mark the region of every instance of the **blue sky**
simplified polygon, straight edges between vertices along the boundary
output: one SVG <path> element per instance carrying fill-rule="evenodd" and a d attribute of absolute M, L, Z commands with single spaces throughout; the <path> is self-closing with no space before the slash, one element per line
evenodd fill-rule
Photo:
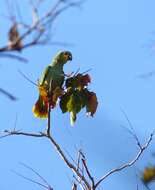
<path fill-rule="evenodd" d="M 46 121 L 42 121 L 33 117 L 31 110 L 33 105 L 37 98 L 37 89 L 27 81 L 18 73 L 18 68 L 22 71 L 34 81 L 38 79 L 42 71 L 51 61 L 56 52 L 63 49 L 69 49 L 73 55 L 73 61 L 65 66 L 65 73 L 77 70 L 80 66 L 81 72 L 91 68 L 92 83 L 89 87 L 97 93 L 99 104 L 98 109 L 94 118 L 87 118 L 83 110 L 79 115 L 74 129 L 70 126 L 68 113 L 63 115 L 59 109 L 53 110 L 51 114 L 53 135 L 64 149 L 67 150 L 74 158 L 76 154 L 75 146 L 80 147 L 82 146 L 87 158 L 89 166 L 93 174 L 97 179 L 111 169 L 118 166 L 134 157 L 138 150 L 134 140 L 122 125 L 129 126 L 121 110 L 125 110 L 133 125 L 142 143 L 145 142 L 154 128 L 155 122 L 155 92 L 154 88 L 155 76 L 145 79 L 141 79 L 136 76 L 155 70 L 155 53 L 152 48 L 155 43 L 155 14 L 154 10 L 155 4 L 153 0 L 146 1 L 142 0 L 125 0 L 93 1 L 87 0 L 80 9 L 73 9 L 69 10 L 59 17 L 54 26 L 54 39 L 65 42 L 73 43 L 75 45 L 68 47 L 61 47 L 55 46 L 39 47 L 25 50 L 22 55 L 29 58 L 29 64 L 24 64 L 16 61 L 4 59 L 0 59 L 0 86 L 16 95 L 20 99 L 16 102 L 12 102 L 0 95 L 1 110 L 0 108 L 1 122 L 1 130 L 11 128 L 13 128 L 17 116 L 17 128 L 26 131 L 40 131 L 45 129 L 46 125 Z M 44 176 L 55 189 L 69 189 L 71 185 L 68 176 L 72 179 L 72 175 L 69 169 L 65 165 L 49 142 L 43 139 L 37 139 L 22 137 L 10 137 L 1 140 L 0 145 L 1 156 L 0 163 L 0 175 L 2 180 L 0 182 L 0 189 L 6 190 L 12 188 L 17 189 L 40 189 L 36 185 L 26 181 L 10 171 L 12 169 L 30 177 L 36 178 L 31 172 L 19 165 L 19 162 L 23 162 L 31 166 Z M 152 144 L 135 166 L 112 176 L 103 182 L 100 188 L 113 190 L 120 189 L 136 189 L 136 174 L 150 163 L 155 164 L 155 159 L 151 156 L 154 149 L 154 140 Z M 4 27 L 1 27 L 0 33 L 7 31 L 8 21 L 1 17 L 0 20 Z M 29 1 L 24 0 L 22 7 L 24 18 L 27 18 L 27 7 L 25 4 Z M 0 44 L 4 42 L 5 36 L 0 35 Z M 4 9 L 4 1 L 0 0 L 0 7 Z M 145 189 L 141 184 L 139 189 Z"/>

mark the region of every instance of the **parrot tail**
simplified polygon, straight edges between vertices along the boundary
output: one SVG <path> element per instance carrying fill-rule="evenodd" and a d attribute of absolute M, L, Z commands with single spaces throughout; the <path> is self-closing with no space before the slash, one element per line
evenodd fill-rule
<path fill-rule="evenodd" d="M 71 126 L 74 126 L 74 124 L 76 120 L 76 113 L 72 112 L 70 112 L 70 122 Z"/>
<path fill-rule="evenodd" d="M 42 118 L 42 119 L 46 119 L 48 116 L 48 107 L 44 100 L 43 100 L 42 96 L 39 95 L 39 97 L 37 101 L 34 106 L 33 105 L 32 111 L 35 117 Z"/>

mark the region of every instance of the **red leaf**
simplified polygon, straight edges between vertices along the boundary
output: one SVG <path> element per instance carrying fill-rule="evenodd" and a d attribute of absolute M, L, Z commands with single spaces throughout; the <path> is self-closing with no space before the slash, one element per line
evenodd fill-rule
<path fill-rule="evenodd" d="M 97 109 L 98 103 L 96 95 L 94 92 L 89 92 L 88 95 L 88 101 L 86 107 L 87 113 L 91 115 L 92 117 L 94 115 Z"/>

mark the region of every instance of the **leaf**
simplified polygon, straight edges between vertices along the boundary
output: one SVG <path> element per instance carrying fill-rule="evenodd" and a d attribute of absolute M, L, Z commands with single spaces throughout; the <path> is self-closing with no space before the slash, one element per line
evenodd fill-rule
<path fill-rule="evenodd" d="M 88 85 L 89 82 L 90 84 L 91 80 L 90 75 L 88 74 L 86 74 L 82 76 L 81 79 L 81 84 L 83 87 Z"/>
<path fill-rule="evenodd" d="M 74 126 L 74 124 L 76 120 L 77 116 L 76 118 L 76 112 L 70 112 L 70 122 L 71 126 Z"/>
<path fill-rule="evenodd" d="M 87 86 L 89 82 L 90 84 L 91 80 L 91 79 L 89 75 L 88 74 L 82 75 L 83 74 L 78 74 L 74 76 L 69 78 L 66 80 L 66 85 L 65 83 L 66 87 L 66 88 L 70 88 L 69 87 L 77 89 L 75 88 L 78 88 L 80 90 Z"/>
<path fill-rule="evenodd" d="M 89 92 L 88 95 L 88 100 L 86 106 L 86 111 L 89 116 L 90 113 L 90 116 L 93 116 L 95 113 L 97 109 L 98 103 L 96 94 L 93 92 Z"/>
<path fill-rule="evenodd" d="M 90 92 L 88 89 L 88 85 L 91 81 L 90 75 L 88 74 L 83 75 L 83 74 L 78 73 L 78 74 L 72 77 L 67 78 L 66 82 L 65 83 L 65 93 L 61 96 L 60 101 L 60 107 L 63 113 L 70 112 L 70 117 L 71 125 L 73 125 L 76 120 L 77 114 L 78 113 L 80 112 L 82 108 L 86 107 L 86 110 L 88 114 L 92 116 L 95 114 L 97 107 L 98 103 L 96 95 L 94 92 Z"/>
<path fill-rule="evenodd" d="M 142 177 L 141 178 L 144 183 L 148 183 L 155 179 L 155 167 L 146 167 L 143 172 L 142 175 Z"/>
<path fill-rule="evenodd" d="M 77 81 L 76 77 L 71 77 L 67 79 L 65 83 L 66 88 L 71 88 L 69 87 L 73 88 L 76 88 L 77 86 Z"/>
<path fill-rule="evenodd" d="M 67 109 L 70 113 L 71 112 L 73 111 L 77 113 L 81 110 L 82 106 L 82 102 L 80 94 L 78 90 L 74 91 L 71 95 L 67 104 Z"/>
<path fill-rule="evenodd" d="M 66 92 L 65 94 L 60 97 L 60 103 L 59 104 L 62 111 L 62 113 L 66 113 L 68 111 L 67 104 L 70 98 L 71 93 L 70 92 Z"/>
<path fill-rule="evenodd" d="M 12 49 L 20 51 L 21 50 L 23 46 L 22 41 L 20 37 L 20 33 L 19 35 L 17 24 L 16 23 L 12 25 L 9 31 L 8 38 L 9 36 L 9 45 L 10 49 Z"/>

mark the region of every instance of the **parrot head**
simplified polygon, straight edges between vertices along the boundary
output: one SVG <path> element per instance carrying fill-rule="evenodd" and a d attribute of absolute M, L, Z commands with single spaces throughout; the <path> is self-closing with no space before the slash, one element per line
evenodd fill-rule
<path fill-rule="evenodd" d="M 72 55 L 70 51 L 61 51 L 63 52 L 59 52 L 55 58 L 57 58 L 55 59 L 59 61 L 57 62 L 60 62 L 64 64 L 68 61 L 71 61 L 72 59 Z"/>

